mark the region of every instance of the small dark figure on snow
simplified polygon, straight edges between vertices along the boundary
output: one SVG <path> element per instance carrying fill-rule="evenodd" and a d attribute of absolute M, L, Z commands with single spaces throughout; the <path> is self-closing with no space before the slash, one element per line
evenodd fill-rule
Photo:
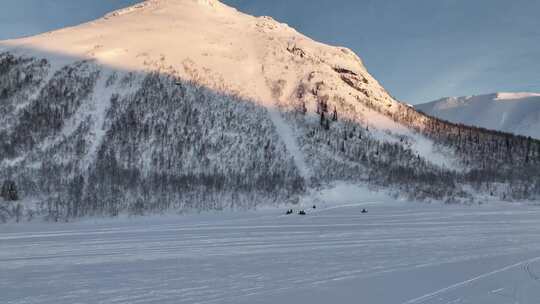
<path fill-rule="evenodd" d="M 286 215 L 289 215 L 293 213 L 293 210 L 292 209 L 288 209 L 286 213 Z"/>
<path fill-rule="evenodd" d="M 311 208 L 316 209 L 317 208 L 316 205 L 312 205 L 314 206 Z"/>
<path fill-rule="evenodd" d="M 303 210 L 301 210 L 297 213 L 300 215 L 306 215 L 306 212 Z"/>
<path fill-rule="evenodd" d="M 362 209 L 361 213 L 368 213 L 367 209 L 363 208 L 365 209 Z"/>

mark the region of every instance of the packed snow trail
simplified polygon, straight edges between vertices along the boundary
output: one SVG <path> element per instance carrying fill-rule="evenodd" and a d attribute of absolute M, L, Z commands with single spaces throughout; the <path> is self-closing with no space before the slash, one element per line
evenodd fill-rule
<path fill-rule="evenodd" d="M 306 216 L 280 216 L 284 210 L 270 209 L 258 211 L 123 219 L 86 220 L 78 223 L 50 224 L 38 222 L 0 225 L 0 293 L 5 304 L 36 303 L 236 303 L 359 303 L 387 304 L 404 303 L 442 304 L 447 303 L 504 304 L 510 301 L 522 304 L 538 304 L 540 297 L 539 283 L 530 275 L 540 268 L 540 227 L 538 207 L 514 205 L 446 206 L 369 200 L 369 214 L 360 214 L 362 199 L 351 199 L 348 206 L 334 208 L 329 204 L 324 212 L 309 212 Z"/>
<path fill-rule="evenodd" d="M 301 177 L 303 177 L 306 182 L 309 182 L 311 175 L 310 169 L 308 167 L 303 154 L 300 149 L 298 145 L 294 134 L 292 129 L 281 115 L 277 107 L 269 107 L 268 110 L 269 116 L 285 146 L 287 150 L 293 158 L 295 164 L 299 171 Z"/>
<path fill-rule="evenodd" d="M 107 74 L 103 69 L 96 85 L 96 87 L 99 89 L 95 91 L 94 96 L 90 99 L 92 103 L 89 105 L 90 110 L 83 108 L 82 112 L 92 117 L 92 126 L 93 126 L 91 134 L 89 152 L 86 156 L 87 159 L 83 163 L 88 166 L 96 157 L 98 149 L 101 144 L 106 133 L 103 125 L 104 125 L 106 113 L 111 105 L 111 98 L 114 94 L 114 90 L 112 86 L 107 86 L 107 82 L 113 72 L 107 71 Z"/>

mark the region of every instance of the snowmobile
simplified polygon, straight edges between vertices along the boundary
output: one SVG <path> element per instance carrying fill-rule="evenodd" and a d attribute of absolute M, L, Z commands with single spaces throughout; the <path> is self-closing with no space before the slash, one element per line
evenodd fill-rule
<path fill-rule="evenodd" d="M 369 212 L 364 208 L 365 209 L 362 209 L 361 213 L 365 213 L 364 214 Z"/>
<path fill-rule="evenodd" d="M 286 215 L 289 215 L 293 213 L 293 210 L 292 209 L 288 209 L 286 213 Z"/>
<path fill-rule="evenodd" d="M 306 212 L 303 210 L 301 210 L 297 213 L 300 215 L 306 215 Z"/>
<path fill-rule="evenodd" d="M 316 209 L 317 208 L 316 205 L 312 205 L 314 206 L 311 208 Z"/>

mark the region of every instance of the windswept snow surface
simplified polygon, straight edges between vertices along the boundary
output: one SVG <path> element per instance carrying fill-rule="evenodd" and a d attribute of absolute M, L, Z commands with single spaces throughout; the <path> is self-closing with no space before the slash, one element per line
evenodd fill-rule
<path fill-rule="evenodd" d="M 305 216 L 282 214 L 282 210 L 272 209 L 246 212 L 106 220 L 89 220 L 77 223 L 61 224 L 32 223 L 23 225 L 0 225 L 0 293 L 3 303 L 309 303 L 361 303 L 416 304 L 420 303 L 535 304 L 540 302 L 540 210 L 538 206 L 498 204 L 475 206 L 456 206 L 430 205 L 396 201 L 375 195 L 367 199 L 361 199 L 363 191 L 342 185 L 321 195 L 327 202 Z M 368 208 L 369 214 L 360 214 L 361 208 Z"/>

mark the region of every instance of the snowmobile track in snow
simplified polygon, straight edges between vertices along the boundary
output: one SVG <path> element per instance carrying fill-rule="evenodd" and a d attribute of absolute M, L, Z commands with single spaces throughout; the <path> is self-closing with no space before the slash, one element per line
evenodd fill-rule
<path fill-rule="evenodd" d="M 269 116 L 272 122 L 275 127 L 278 134 L 284 143 L 287 150 L 292 156 L 295 164 L 299 171 L 301 178 L 302 176 L 307 183 L 310 180 L 311 174 L 309 167 L 308 167 L 303 154 L 298 145 L 294 134 L 291 127 L 290 127 L 282 116 L 278 109 L 274 108 L 269 108 L 268 110 Z"/>
<path fill-rule="evenodd" d="M 540 276 L 537 274 L 535 272 L 532 267 L 533 267 L 533 264 L 531 262 L 527 262 L 523 267 L 524 271 L 526 271 L 526 272 L 532 280 L 536 281 L 540 281 Z"/>
<path fill-rule="evenodd" d="M 533 263 L 540 261 L 540 257 L 530 259 L 526 260 L 510 265 L 504 267 L 490 272 L 485 273 L 469 279 L 449 286 L 438 290 L 431 293 L 426 294 L 414 299 L 405 302 L 402 304 L 418 304 L 423 303 L 435 297 L 445 293 L 468 285 L 472 283 L 495 275 L 518 267 L 522 267 L 528 274 L 533 280 L 537 281 L 538 277 L 531 271 L 530 266 Z"/>

